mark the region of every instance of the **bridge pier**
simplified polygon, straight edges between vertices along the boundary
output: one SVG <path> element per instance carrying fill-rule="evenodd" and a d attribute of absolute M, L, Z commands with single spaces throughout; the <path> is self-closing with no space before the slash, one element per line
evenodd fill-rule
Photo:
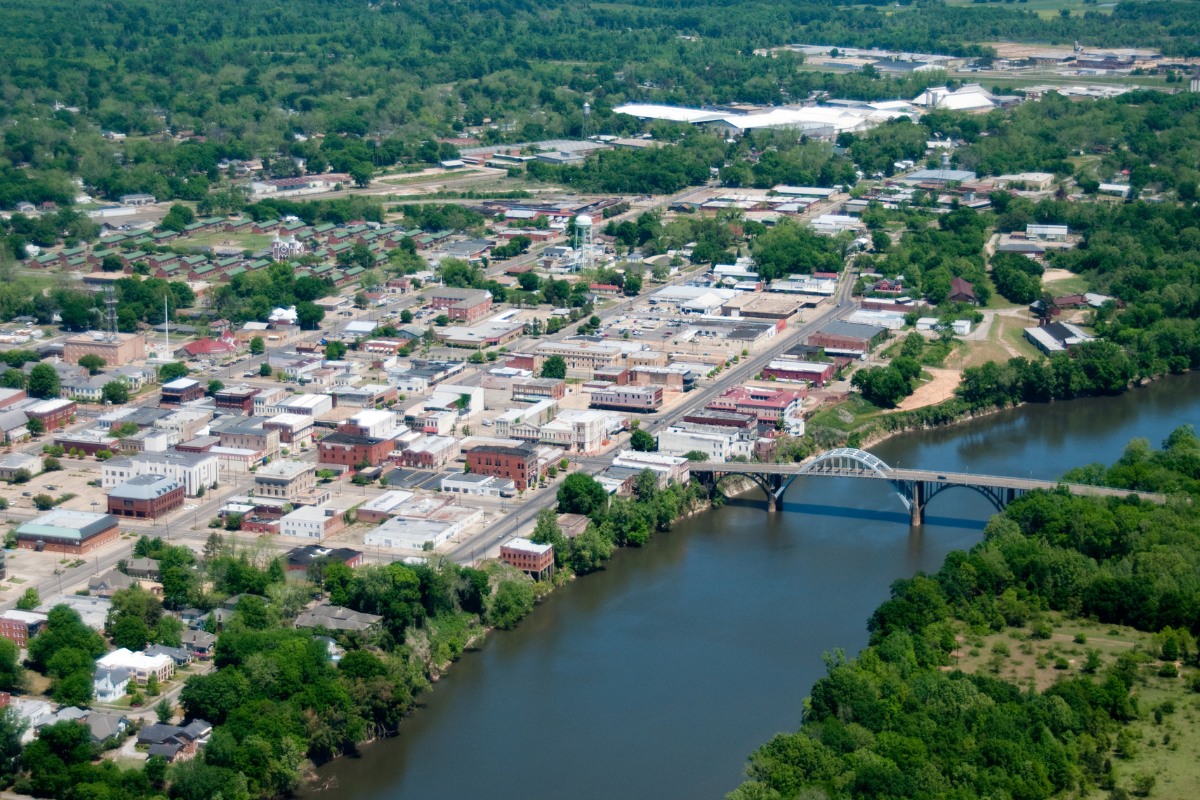
<path fill-rule="evenodd" d="M 765 487 L 768 501 L 768 512 L 772 513 L 778 510 L 782 505 L 782 498 L 787 489 L 795 479 L 795 475 L 788 476 L 777 474 L 771 476 L 770 484 L 769 488 Z"/>
<path fill-rule="evenodd" d="M 913 481 L 911 485 L 910 504 L 911 521 L 910 523 L 912 527 L 922 526 L 925 520 L 926 488 L 925 481 Z"/>

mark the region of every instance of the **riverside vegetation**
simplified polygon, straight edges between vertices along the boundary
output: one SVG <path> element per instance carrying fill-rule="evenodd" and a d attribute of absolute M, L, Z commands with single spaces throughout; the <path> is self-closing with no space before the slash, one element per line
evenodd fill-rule
<path fill-rule="evenodd" d="M 213 652 L 214 672 L 188 677 L 178 700 L 185 719 L 203 718 L 215 726 L 209 742 L 196 758 L 169 767 L 161 758 L 150 758 L 142 768 L 124 768 L 111 760 L 97 760 L 116 740 L 95 745 L 85 724 L 67 720 L 42 729 L 33 745 L 20 747 L 21 722 L 11 708 L 0 713 L 0 785 L 55 800 L 117 800 L 166 797 L 182 800 L 246 800 L 286 795 L 301 787 L 306 764 L 320 763 L 353 750 L 361 743 L 394 732 L 415 701 L 447 667 L 494 628 L 513 628 L 556 583 L 535 581 L 501 562 L 488 562 L 477 569 L 434 557 L 422 564 L 373 564 L 354 568 L 319 557 L 301 581 L 286 581 L 282 560 L 268 543 L 237 550 L 214 532 L 199 559 L 187 548 L 143 537 L 134 554 L 159 558 L 164 573 L 162 599 L 138 588 L 117 592 L 105 632 L 113 646 L 141 647 L 146 641 L 178 646 L 183 626 L 165 609 L 216 609 L 230 596 L 241 595 L 231 615 L 224 619 Z M 589 515 L 587 530 L 569 542 L 559 531 L 553 508 L 539 513 L 534 540 L 553 544 L 559 569 L 554 582 L 599 569 L 618 546 L 638 546 L 709 501 L 705 490 L 696 484 L 659 486 L 656 474 L 647 470 L 637 477 L 634 496 L 611 499 L 597 481 L 582 473 L 569 474 L 558 490 L 559 511 Z M 91 703 L 93 660 L 107 648 L 105 637 L 84 626 L 75 611 L 59 606 L 30 650 L 30 666 L 49 677 L 54 700 L 86 707 Z M 366 632 L 297 630 L 290 624 L 308 603 L 323 596 L 330 603 L 382 617 L 380 625 Z M 15 650 L 0 639 L 0 677 L 10 689 L 27 683 Z M 325 636 L 345 652 L 334 664 Z M 217 634 L 216 617 L 209 615 L 204 629 Z M 148 702 L 136 689 L 131 702 Z"/>
<path fill-rule="evenodd" d="M 1104 791 L 1113 799 L 1139 796 L 1188 797 L 1195 787 L 1194 757 L 1200 734 L 1194 723 L 1200 679 L 1195 633 L 1200 632 L 1200 512 L 1193 501 L 1200 472 L 1200 441 L 1190 426 L 1177 428 L 1157 451 L 1144 440 L 1133 440 L 1114 466 L 1091 465 L 1063 477 L 1125 488 L 1155 487 L 1175 494 L 1165 507 L 1130 498 L 1084 498 L 1061 491 L 1034 491 L 1018 499 L 987 523 L 983 540 L 969 552 L 950 552 L 938 573 L 898 580 L 868 621 L 870 645 L 852 659 L 840 651 L 826 655 L 827 675 L 814 684 L 799 732 L 779 735 L 749 756 L 748 781 L 727 796 L 729 800 L 1010 797 L 1031 800 Z"/>

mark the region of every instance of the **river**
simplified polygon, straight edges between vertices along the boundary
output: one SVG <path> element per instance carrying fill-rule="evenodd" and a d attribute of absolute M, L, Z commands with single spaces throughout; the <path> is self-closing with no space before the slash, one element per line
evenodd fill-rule
<path fill-rule="evenodd" d="M 405 798 L 488 798 L 498 800 L 721 797 L 740 782 L 746 755 L 777 732 L 797 729 L 803 700 L 824 669 L 821 654 L 841 646 L 851 655 L 867 644 L 866 620 L 895 579 L 938 569 L 947 552 L 976 544 L 992 508 L 971 490 L 948 491 L 931 501 L 923 528 L 911 529 L 907 512 L 885 482 L 814 477 L 797 479 L 785 497 L 782 513 L 768 515 L 761 493 L 748 494 L 660 533 L 644 548 L 619 551 L 604 571 L 575 581 L 542 604 L 513 632 L 500 632 L 455 664 L 393 738 L 365 746 L 360 755 L 338 759 L 320 769 L 322 800 L 401 800 Z M 1200 417 L 1200 374 L 1192 373 L 1120 395 L 1013 409 L 961 425 L 893 437 L 871 450 L 892 466 L 1054 478 L 1073 466 L 1117 460 L 1130 437 L 1147 437 L 1156 448 L 1173 428 Z"/>

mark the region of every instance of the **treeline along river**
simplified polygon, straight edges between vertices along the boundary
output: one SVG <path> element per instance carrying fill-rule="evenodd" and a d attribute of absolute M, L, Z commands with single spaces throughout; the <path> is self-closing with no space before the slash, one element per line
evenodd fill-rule
<path fill-rule="evenodd" d="M 745 756 L 774 734 L 799 727 L 803 699 L 824 669 L 821 654 L 841 646 L 852 654 L 867 643 L 866 621 L 896 578 L 938 569 L 947 552 L 976 544 L 993 509 L 979 494 L 960 488 L 933 499 L 923 528 L 911 529 L 907 512 L 887 482 L 811 477 L 798 479 L 787 492 L 781 513 L 768 515 L 758 490 L 678 524 L 643 548 L 620 551 L 601 573 L 590 575 L 555 593 L 514 630 L 489 637 L 481 652 L 464 655 L 401 727 L 399 736 L 365 746 L 360 754 L 336 760 L 320 769 L 321 800 L 400 800 L 404 798 L 491 798 L 501 800 L 721 797 L 740 783 Z M 1116 460 L 1130 438 L 1146 436 L 1156 447 L 1177 425 L 1200 422 L 1200 374 L 1162 380 L 1119 396 L 1025 406 L 952 427 L 897 436 L 871 449 L 892 466 L 1055 478 L 1074 466 Z"/>

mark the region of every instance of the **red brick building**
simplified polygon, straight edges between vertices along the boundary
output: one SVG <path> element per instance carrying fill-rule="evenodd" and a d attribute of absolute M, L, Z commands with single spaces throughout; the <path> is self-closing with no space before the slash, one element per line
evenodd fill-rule
<path fill-rule="evenodd" d="M 57 398 L 44 401 L 33 406 L 23 409 L 27 417 L 40 419 L 46 432 L 52 431 L 69 424 L 72 416 L 76 414 L 77 406 L 76 401 L 63 398 Z"/>
<path fill-rule="evenodd" d="M 161 388 L 160 406 L 176 406 L 202 398 L 205 393 L 205 386 L 198 381 L 188 378 L 179 378 L 164 384 Z"/>
<path fill-rule="evenodd" d="M 719 411 L 729 411 L 754 416 L 761 422 L 774 422 L 782 418 L 799 416 L 801 403 L 807 393 L 805 389 L 787 391 L 769 388 L 739 386 L 729 390 L 708 404 L 707 408 Z"/>
<path fill-rule="evenodd" d="M 434 309 L 445 310 L 450 319 L 462 321 L 470 324 L 486 316 L 492 309 L 492 294 L 486 290 L 445 287 L 435 289 L 431 294 L 429 305 Z"/>
<path fill-rule="evenodd" d="M 248 416 L 252 415 L 254 406 L 253 399 L 261 390 L 244 384 L 242 385 L 225 387 L 214 394 L 215 408 L 241 412 Z"/>
<path fill-rule="evenodd" d="M 548 574 L 552 573 L 555 559 L 552 545 L 546 544 L 537 544 L 523 538 L 514 538 L 501 545 L 501 560 L 534 578 L 540 580 Z"/>
<path fill-rule="evenodd" d="M 475 448 L 466 453 L 466 462 L 472 474 L 489 475 L 512 480 L 518 490 L 526 490 L 529 484 L 536 481 L 538 474 L 538 459 L 534 448 L 530 443 L 514 447 L 509 447 L 489 445 Z"/>
<path fill-rule="evenodd" d="M 132 478 L 112 488 L 108 496 L 108 512 L 114 516 L 155 519 L 182 507 L 185 497 L 185 490 L 183 485 L 164 475 L 147 474 Z"/>
<path fill-rule="evenodd" d="M 387 460 L 394 446 L 394 441 L 344 433 L 333 433 L 320 440 L 319 455 L 319 463 L 341 465 L 351 468 L 365 460 L 372 466 L 377 466 Z"/>
<path fill-rule="evenodd" d="M 762 371 L 763 379 L 768 381 L 772 378 L 778 381 L 808 381 L 820 388 L 832 379 L 834 372 L 834 365 L 829 363 L 793 361 L 789 360 L 771 361 Z"/>
<path fill-rule="evenodd" d="M 118 540 L 119 519 L 112 515 L 57 508 L 19 526 L 16 531 L 18 548 L 79 555 L 91 553 L 94 549 Z"/>
<path fill-rule="evenodd" d="M 0 615 L 0 636 L 12 641 L 22 648 L 26 647 L 27 641 L 31 639 L 40 631 L 47 621 L 47 614 L 38 612 L 15 610 L 9 610 Z"/>

